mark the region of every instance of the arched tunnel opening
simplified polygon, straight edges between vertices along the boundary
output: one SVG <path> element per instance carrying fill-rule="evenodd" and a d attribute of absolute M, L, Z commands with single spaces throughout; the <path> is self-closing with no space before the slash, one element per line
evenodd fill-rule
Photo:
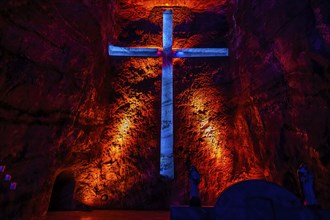
<path fill-rule="evenodd" d="M 75 181 L 72 173 L 68 171 L 64 171 L 59 174 L 56 178 L 54 184 L 52 192 L 49 206 L 48 211 L 64 211 L 73 210 L 74 208 L 74 202 L 73 197 L 74 193 Z"/>

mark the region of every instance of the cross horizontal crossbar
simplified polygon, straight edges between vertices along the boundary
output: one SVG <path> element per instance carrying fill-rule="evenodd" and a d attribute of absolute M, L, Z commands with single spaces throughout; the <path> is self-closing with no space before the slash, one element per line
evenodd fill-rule
<path fill-rule="evenodd" d="M 183 49 L 173 50 L 174 54 L 173 53 L 173 58 L 180 58 L 199 57 L 217 57 L 228 56 L 228 49 L 226 48 L 187 48 Z"/>
<path fill-rule="evenodd" d="M 161 55 L 161 51 L 160 51 L 156 48 L 143 48 L 125 47 L 121 47 L 110 45 L 109 44 L 108 52 L 110 56 L 122 56 L 149 57 L 160 57 Z"/>
<path fill-rule="evenodd" d="M 122 56 L 145 57 L 159 57 L 163 56 L 163 52 L 161 49 L 155 48 L 151 48 L 129 47 L 121 47 L 110 45 L 109 44 L 108 52 L 110 56 Z M 172 53 L 172 57 L 175 58 L 179 58 L 200 57 L 217 57 L 228 56 L 228 49 L 226 48 L 185 48 L 183 49 L 173 49 Z"/>

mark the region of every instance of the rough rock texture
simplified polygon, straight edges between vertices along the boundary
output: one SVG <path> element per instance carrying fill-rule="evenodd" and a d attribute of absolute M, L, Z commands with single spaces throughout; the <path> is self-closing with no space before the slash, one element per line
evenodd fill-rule
<path fill-rule="evenodd" d="M 0 39 L 1 44 L 0 61 L 1 74 L 0 83 L 0 119 L 1 127 L 0 137 L 1 141 L 0 156 L 1 163 L 7 166 L 5 171 L 12 175 L 12 179 L 17 182 L 17 190 L 1 193 L 1 219 L 11 219 L 15 216 L 20 219 L 27 219 L 31 216 L 38 216 L 47 212 L 53 185 L 57 176 L 61 171 L 69 169 L 73 172 L 87 164 L 96 163 L 91 158 L 97 157 L 100 151 L 98 146 L 100 134 L 95 131 L 107 121 L 108 104 L 101 107 L 98 95 L 103 93 L 102 83 L 109 70 L 107 51 L 106 47 L 113 30 L 112 24 L 114 19 L 112 12 L 114 8 L 112 2 L 105 4 L 92 1 L 83 3 L 79 1 L 55 1 L 51 3 L 44 3 L 33 1 L 6 1 L 0 3 Z M 78 181 L 76 187 L 80 187 Z"/>
<path fill-rule="evenodd" d="M 283 1 L 233 1 L 232 7 L 231 34 L 230 47 L 232 52 L 230 68 L 230 73 L 234 82 L 232 87 L 234 92 L 231 97 L 235 112 L 232 116 L 233 132 L 229 133 L 233 141 L 235 161 L 239 164 L 247 164 L 246 170 L 238 168 L 234 169 L 239 177 L 244 171 L 249 175 L 256 169 L 265 179 L 279 183 L 298 194 L 297 186 L 296 169 L 302 162 L 306 163 L 315 174 L 316 188 L 321 204 L 325 207 L 329 207 L 330 195 L 329 145 L 330 137 L 329 128 L 330 124 L 329 97 L 330 77 L 329 10 L 330 5 L 328 1 L 305 1 L 290 1 L 290 3 Z"/>
<path fill-rule="evenodd" d="M 74 199 L 79 202 L 97 208 L 152 209 L 165 209 L 171 204 L 187 204 L 189 198 L 186 160 L 191 160 L 203 176 L 200 186 L 202 203 L 213 206 L 219 194 L 228 186 L 243 179 L 264 179 L 275 182 L 299 194 L 296 170 L 301 162 L 306 162 L 315 174 L 317 194 L 323 207 L 330 207 L 330 133 L 329 123 L 330 37 L 329 18 L 330 4 L 327 0 L 259 1 L 238 0 L 218 1 L 123 1 L 54 1 L 50 2 L 22 1 L 5 1 L 0 3 L 0 159 L 17 184 L 17 191 L 2 189 L 0 197 L 1 215 L 8 218 L 27 218 L 46 214 L 56 177 L 63 172 L 72 174 L 75 180 Z M 125 46 L 161 46 L 162 10 L 172 6 L 174 18 L 174 47 L 218 47 L 229 46 L 230 58 L 174 59 L 175 129 L 175 180 L 171 182 L 159 179 L 159 161 L 161 60 L 150 58 L 110 58 L 107 54 L 107 43 Z"/>

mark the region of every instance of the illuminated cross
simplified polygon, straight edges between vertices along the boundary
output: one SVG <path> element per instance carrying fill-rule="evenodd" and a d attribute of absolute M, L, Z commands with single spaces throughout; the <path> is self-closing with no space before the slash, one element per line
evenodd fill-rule
<path fill-rule="evenodd" d="M 109 45 L 108 51 L 110 56 L 121 56 L 144 57 L 162 57 L 162 81 L 161 104 L 161 131 L 160 154 L 160 175 L 166 178 L 174 179 L 174 169 L 173 146 L 173 68 L 172 58 L 205 57 L 215 57 L 228 56 L 228 48 L 196 48 L 172 49 L 172 10 L 165 10 L 163 14 L 163 48 L 142 48 L 120 47 Z"/>

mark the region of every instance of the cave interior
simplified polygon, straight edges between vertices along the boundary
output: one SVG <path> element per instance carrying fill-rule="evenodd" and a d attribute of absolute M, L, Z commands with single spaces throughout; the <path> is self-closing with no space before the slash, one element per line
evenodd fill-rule
<path fill-rule="evenodd" d="M 240 181 L 257 179 L 274 183 L 286 189 L 303 201 L 297 170 L 304 163 L 313 174 L 315 193 L 322 208 L 330 208 L 330 2 L 326 0 L 269 0 L 211 0 L 207 1 L 189 0 L 119 0 L 97 1 L 60 0 L 50 1 L 15 0 L 11 1 L 0 1 L 0 173 L 1 181 L 0 208 L 4 217 L 22 219 L 45 215 L 48 211 L 69 210 L 77 208 L 139 210 L 166 210 L 172 205 L 185 205 L 189 203 L 189 185 L 187 162 L 192 163 L 201 175 L 199 191 L 202 204 L 213 206 L 224 190 Z M 159 175 L 160 159 L 162 59 L 151 57 L 115 57 L 108 54 L 108 44 L 124 47 L 162 47 L 163 10 L 173 10 L 173 48 L 229 48 L 229 57 L 173 58 L 173 74 L 174 180 L 165 180 Z"/>

